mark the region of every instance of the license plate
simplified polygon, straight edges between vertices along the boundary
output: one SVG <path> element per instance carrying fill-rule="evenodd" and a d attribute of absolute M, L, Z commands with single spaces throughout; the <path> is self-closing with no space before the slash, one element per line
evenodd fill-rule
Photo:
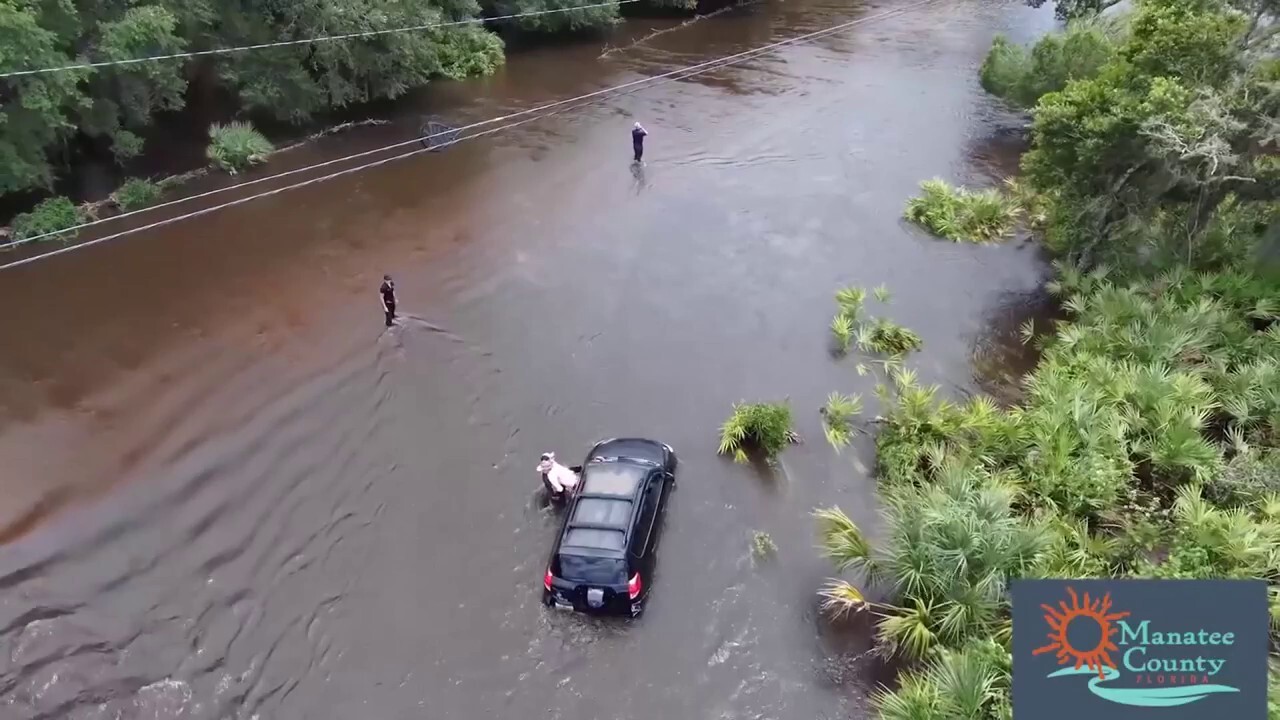
<path fill-rule="evenodd" d="M 588 589 L 587 596 L 588 605 L 593 608 L 599 608 L 603 606 L 604 602 L 604 591 L 601 589 Z"/>

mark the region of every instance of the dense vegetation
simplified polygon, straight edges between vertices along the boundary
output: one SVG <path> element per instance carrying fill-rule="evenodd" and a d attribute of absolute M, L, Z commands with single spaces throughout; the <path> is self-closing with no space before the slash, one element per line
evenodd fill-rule
<path fill-rule="evenodd" d="M 748 462 L 750 450 L 756 452 L 767 462 L 775 461 L 785 447 L 798 439 L 793 430 L 793 419 L 789 406 L 785 403 L 738 403 L 733 406 L 731 415 L 721 427 L 721 437 L 718 449 L 719 454 L 732 455 L 736 462 Z"/>
<path fill-rule="evenodd" d="M 80 69 L 0 79 L 0 194 L 49 189 L 87 146 L 107 152 L 122 164 L 143 152 L 146 132 L 158 114 L 183 109 L 194 94 L 226 98 L 243 114 L 278 122 L 301 123 L 321 112 L 378 99 L 395 98 L 436 78 L 460 78 L 490 73 L 503 62 L 503 40 L 480 24 L 464 25 L 165 61 Z M 302 3 L 181 1 L 168 0 L 6 0 L 0 4 L 0 73 L 433 24 L 601 4 L 599 0 L 330 0 Z M 563 32 L 607 25 L 618 19 L 618 4 L 497 22 L 491 29 L 530 32 Z M 652 4 L 688 8 L 686 0 L 661 0 Z"/>
<path fill-rule="evenodd" d="M 1067 317 L 1052 328 L 1024 327 L 1024 338 L 1043 350 L 1018 407 L 1002 408 L 987 397 L 951 402 L 899 364 L 886 365 L 876 448 L 886 530 L 875 545 L 838 507 L 817 513 L 822 548 L 840 570 L 857 572 L 822 589 L 823 605 L 835 615 L 872 612 L 881 649 L 912 662 L 897 686 L 874 696 L 881 718 L 1010 718 L 1011 669 L 1008 579 L 1022 577 L 1264 578 L 1271 584 L 1273 631 L 1280 631 L 1280 279 L 1272 249 L 1278 229 L 1280 70 L 1275 51 L 1276 4 L 1232 5 L 1214 0 L 1140 0 L 1126 19 L 1089 19 L 1104 3 L 1059 3 L 1059 15 L 1075 19 L 1067 29 L 1023 50 L 998 39 L 981 71 L 984 87 L 1032 113 L 1033 129 L 1018 199 L 1059 259 L 1051 290 Z M 887 593 L 885 604 L 869 603 L 867 587 Z M 1279 696 L 1270 717 L 1280 717 Z"/>
<path fill-rule="evenodd" d="M 264 161 L 266 157 L 274 148 L 267 138 L 247 123 L 238 122 L 224 124 L 216 124 L 210 127 L 209 133 L 210 139 L 206 154 L 212 164 L 230 173 L 234 174 Z"/>
<path fill-rule="evenodd" d="M 68 154 L 72 139 L 85 138 L 107 145 L 118 160 L 133 158 L 143 149 L 142 135 L 156 113 L 183 108 L 190 90 L 216 88 L 234 95 L 242 109 L 284 121 L 304 121 L 318 111 L 401 94 L 436 77 L 461 77 L 491 71 L 502 59 L 502 41 L 476 25 L 392 34 L 352 40 L 297 45 L 239 53 L 22 76 L 0 81 L 0 91 L 7 99 L 0 114 L 5 131 L 0 137 L 0 193 L 49 186 Z M 477 17 L 482 8 L 472 0 L 436 0 L 426 3 L 397 0 L 362 0 L 293 4 L 152 1 L 139 3 L 108 0 L 72 4 L 69 0 L 18 0 L 0 4 L 0 71 L 22 70 L 418 25 Z"/>
<path fill-rule="evenodd" d="M 124 211 L 133 211 L 151 205 L 158 201 L 163 191 L 161 185 L 139 178 L 134 178 L 127 181 L 113 193 L 112 199 L 119 208 Z"/>
<path fill-rule="evenodd" d="M 986 243 L 999 241 L 1011 235 L 1020 214 L 1020 208 L 1012 196 L 993 189 L 977 191 L 953 187 L 941 179 L 933 179 L 921 183 L 921 194 L 908 202 L 904 216 L 939 236 L 958 242 Z"/>

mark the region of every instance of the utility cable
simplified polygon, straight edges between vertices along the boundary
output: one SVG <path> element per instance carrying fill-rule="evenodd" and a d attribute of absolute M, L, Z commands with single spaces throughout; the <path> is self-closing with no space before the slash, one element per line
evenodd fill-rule
<path fill-rule="evenodd" d="M 75 70 L 135 64 L 159 61 L 238 53 L 247 51 L 359 38 L 476 24 L 582 10 L 609 7 L 638 2 L 642 0 L 615 0 L 611 2 L 527 12 L 487 18 L 472 18 L 463 20 L 343 34 L 257 44 L 134 58 L 81 63 L 0 73 L 0 79 Z"/>
<path fill-rule="evenodd" d="M 847 23 L 739 53 L 637 80 L 570 98 L 503 115 L 433 134 L 422 136 L 361 152 L 184 197 L 169 201 L 29 237 L 0 244 L 0 251 L 51 237 L 71 233 L 101 224 L 159 210 L 188 202 L 357 159 L 422 142 L 428 142 L 443 135 L 463 132 L 487 125 L 541 112 L 572 103 L 597 97 L 653 81 L 662 80 L 712 65 L 728 64 L 752 54 L 765 52 L 821 34 L 840 31 L 851 25 Z M 921 0 L 921 2 L 852 21 L 858 23 L 906 11 L 934 0 Z"/>
<path fill-rule="evenodd" d="M 29 237 L 0 244 L 0 251 L 51 237 L 79 231 L 96 225 L 162 209 L 184 203 L 298 174 L 422 142 L 427 142 L 443 135 L 463 132 L 487 125 L 541 112 L 572 103 L 597 97 L 656 80 L 663 80 L 696 69 L 740 59 L 749 54 L 769 51 L 784 44 L 809 38 L 807 34 L 788 40 L 648 77 L 563 100 L 553 102 L 424 136 L 418 136 L 411 139 L 259 178 L 165 202 Z M 912 8 L 912 5 L 888 12 L 894 13 Z M 817 33 L 835 32 L 834 27 Z M 923 0 L 920 4 L 934 0 Z"/>
<path fill-rule="evenodd" d="M 581 100 L 586 100 L 651 81 L 664 82 L 687 78 L 767 54 L 780 48 L 834 34 L 863 23 L 899 15 L 909 10 L 940 1 L 936 0 L 919 0 L 911 4 L 721 58 L 586 94 L 475 123 L 449 131 L 411 140 L 224 188 L 69 228 L 4 245 L 1 249 L 51 235 L 61 234 L 105 222 L 238 188 L 317 168 L 418 142 L 449 133 L 455 133 L 500 121 L 532 114 Z M 462 141 L 494 133 L 592 104 L 587 103 L 531 117 L 494 128 L 454 138 L 439 145 L 429 146 L 282 187 L 248 196 L 66 247 L 1 265 L 0 271 L 25 265 L 40 260 L 210 213 L 290 190 L 303 187 L 452 145 Z M 619 95 L 628 95 L 646 88 L 642 87 Z"/>

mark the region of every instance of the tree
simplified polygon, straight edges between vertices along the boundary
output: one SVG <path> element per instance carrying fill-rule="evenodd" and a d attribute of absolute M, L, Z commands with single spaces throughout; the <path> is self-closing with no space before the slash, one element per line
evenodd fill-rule
<path fill-rule="evenodd" d="M 1054 0 L 1055 16 L 1060 20 L 1071 20 L 1092 17 L 1100 14 L 1112 7 L 1119 4 L 1123 0 Z M 1027 5 L 1034 8 L 1041 8 L 1047 0 L 1027 0 Z"/>
<path fill-rule="evenodd" d="M 219 57 L 216 65 L 221 80 L 240 89 L 240 98 L 248 109 L 269 112 L 281 120 L 303 121 L 322 109 L 335 108 L 382 98 L 394 98 L 437 77 L 459 78 L 492 72 L 502 61 L 502 45 L 499 39 L 475 25 L 374 36 L 277 48 L 255 53 Z M 480 8 L 473 0 L 446 0 L 428 6 L 409 0 L 326 0 L 316 3 L 278 5 L 264 2 L 247 14 L 250 19 L 261 14 L 275 19 L 270 27 L 237 22 L 239 11 L 226 25 L 238 29 L 233 44 L 246 44 L 281 39 L 280 27 L 293 28 L 287 35 L 301 37 L 364 32 L 453 21 L 474 17 Z"/>
<path fill-rule="evenodd" d="M 136 156 L 143 148 L 139 134 L 149 123 L 154 112 L 176 110 L 183 107 L 187 83 L 181 73 L 181 63 L 169 61 L 116 66 L 101 69 L 90 76 L 88 92 L 89 104 L 81 114 L 79 124 L 81 131 L 92 137 L 110 138 L 114 155 L 121 160 Z M 142 56 L 179 53 L 186 49 L 186 42 L 176 34 L 178 19 L 171 11 L 158 5 L 128 7 L 117 15 L 112 8 L 105 8 L 96 24 L 98 57 L 106 61 L 125 60 Z"/>
<path fill-rule="evenodd" d="M 980 76 L 984 89 L 1024 108 L 1032 108 L 1046 93 L 1060 91 L 1071 81 L 1096 77 L 1104 66 L 1114 58 L 1117 41 L 1114 35 L 1119 31 L 1108 22 L 1088 20 L 1070 23 L 1064 33 L 1047 35 L 1036 43 L 1030 51 L 1010 43 L 1002 36 L 998 36 L 981 69 Z"/>
<path fill-rule="evenodd" d="M 528 32 L 570 32 L 609 25 L 617 22 L 619 6 L 615 3 L 599 7 L 595 7 L 567 12 L 538 15 L 505 22 L 509 26 Z M 602 0 L 485 0 L 482 4 L 485 17 L 497 17 L 589 5 L 600 5 Z"/>
<path fill-rule="evenodd" d="M 1275 139 L 1276 88 L 1273 63 L 1249 63 L 1240 44 L 1247 28 L 1242 15 L 1213 0 L 1146 0 L 1132 19 L 1129 36 L 1096 77 L 1068 82 L 1062 90 L 1043 95 L 1034 108 L 1033 146 L 1022 163 L 1032 186 L 1053 199 L 1047 241 L 1053 247 L 1083 262 L 1096 262 L 1100 251 L 1109 258 L 1143 257 L 1138 248 L 1162 244 L 1176 236 L 1190 261 L 1214 230 L 1219 212 L 1233 196 L 1245 203 L 1275 200 L 1274 163 L 1268 149 Z"/>
<path fill-rule="evenodd" d="M 1121 53 L 1134 71 L 1144 76 L 1176 78 L 1189 87 L 1203 85 L 1220 86 L 1240 69 L 1239 44 L 1245 29 L 1244 19 L 1216 0 L 1150 0 L 1143 3 L 1131 22 L 1130 36 Z"/>
<path fill-rule="evenodd" d="M 121 161 L 142 151 L 142 134 L 157 113 L 182 109 L 190 82 L 218 86 L 248 111 L 299 123 L 319 111 L 382 98 L 394 98 L 437 77 L 460 78 L 491 72 L 502 62 L 502 40 L 476 24 L 294 45 L 243 52 L 28 75 L 0 80 L 0 193 L 50 186 L 58 165 L 70 160 L 70 141 L 77 136 L 101 141 Z M 475 18 L 481 9 L 475 0 L 321 0 L 303 3 L 279 3 L 269 0 L 217 3 L 207 0 L 12 0 L 0 5 L 0 70 L 12 71 L 137 58 L 296 39 L 399 28 Z"/>
<path fill-rule="evenodd" d="M 53 172 L 46 153 L 59 151 L 61 145 L 76 130 L 72 118 L 89 104 L 76 85 L 89 74 L 86 70 L 45 75 L 20 77 L 0 83 L 0 194 L 36 187 L 49 187 L 53 178 Z M 42 26 L 42 19 L 51 24 L 62 24 L 75 15 L 69 0 L 61 0 L 45 11 L 29 0 L 0 4 L 0 69 L 10 71 L 32 66 L 52 66 L 66 64 L 70 59 L 64 50 L 64 42 L 55 31 Z"/>

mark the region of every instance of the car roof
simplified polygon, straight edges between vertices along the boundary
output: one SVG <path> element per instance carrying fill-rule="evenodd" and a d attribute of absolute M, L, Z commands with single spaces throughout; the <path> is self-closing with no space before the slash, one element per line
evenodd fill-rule
<path fill-rule="evenodd" d="M 585 466 L 579 490 L 568 513 L 561 541 L 561 550 L 573 547 L 576 555 L 578 550 L 604 551 L 621 553 L 626 550 L 636 512 L 637 498 L 644 486 L 644 481 L 657 468 L 649 463 L 609 458 L 597 458 Z"/>

